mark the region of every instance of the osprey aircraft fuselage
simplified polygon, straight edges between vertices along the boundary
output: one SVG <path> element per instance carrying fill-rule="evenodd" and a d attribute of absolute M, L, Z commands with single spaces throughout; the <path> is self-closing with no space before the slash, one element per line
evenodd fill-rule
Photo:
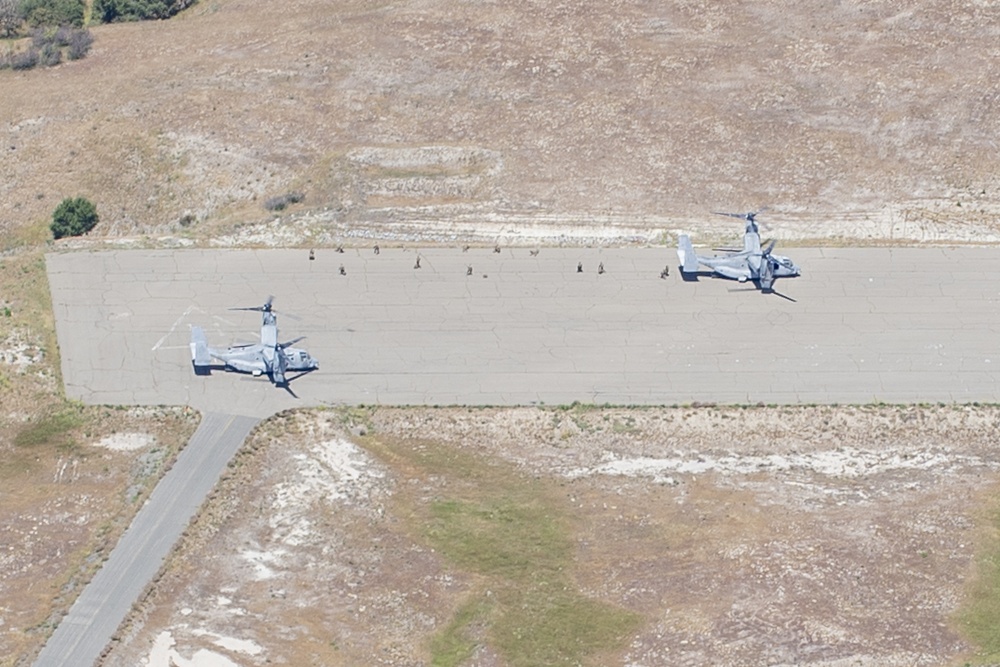
<path fill-rule="evenodd" d="M 717 275 L 742 282 L 752 281 L 764 292 L 772 292 L 775 278 L 800 276 L 800 269 L 788 257 L 773 254 L 774 242 L 769 243 L 766 248 L 762 248 L 758 226 L 755 220 L 755 212 L 745 214 L 721 214 L 746 219 L 746 224 L 742 250 L 736 250 L 725 255 L 718 255 L 709 257 L 696 254 L 689 236 L 685 234 L 679 236 L 677 253 L 682 274 L 697 274 L 699 264 L 704 266 Z"/>
<path fill-rule="evenodd" d="M 221 363 L 225 369 L 260 376 L 266 374 L 275 385 L 286 387 L 291 378 L 286 375 L 290 372 L 306 373 L 319 368 L 318 361 L 303 349 L 291 347 L 304 337 L 300 337 L 284 343 L 279 343 L 275 312 L 271 308 L 271 298 L 261 307 L 233 309 L 262 311 L 262 320 L 259 343 L 231 346 L 224 349 L 209 347 L 203 329 L 194 325 L 191 330 L 191 344 L 192 363 L 196 373 L 201 375 L 210 373 L 214 360 Z"/>

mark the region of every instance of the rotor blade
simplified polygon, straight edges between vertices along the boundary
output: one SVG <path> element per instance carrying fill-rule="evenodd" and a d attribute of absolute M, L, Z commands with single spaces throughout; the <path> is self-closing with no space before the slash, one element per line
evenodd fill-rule
<path fill-rule="evenodd" d="M 282 350 L 306 338 L 305 336 L 301 336 L 287 342 L 277 344 L 277 348 Z"/>
<path fill-rule="evenodd" d="M 712 211 L 713 214 L 736 218 L 757 224 L 755 219 L 757 215 L 769 209 L 770 208 L 766 206 L 756 210 L 743 213 L 720 212 Z"/>
<path fill-rule="evenodd" d="M 266 301 L 262 306 L 249 307 L 232 307 L 228 310 L 256 311 L 254 312 L 267 312 L 271 311 L 272 304 L 274 297 L 269 295 Z"/>

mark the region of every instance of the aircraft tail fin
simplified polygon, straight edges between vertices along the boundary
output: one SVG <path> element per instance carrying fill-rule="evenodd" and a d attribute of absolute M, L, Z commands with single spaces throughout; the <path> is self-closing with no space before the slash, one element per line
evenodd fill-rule
<path fill-rule="evenodd" d="M 695 273 L 698 269 L 698 265 L 697 256 L 695 252 L 689 236 L 685 234 L 679 235 L 677 252 L 681 270 L 685 273 Z"/>
<path fill-rule="evenodd" d="M 191 330 L 191 341 L 190 345 L 192 360 L 196 373 L 201 369 L 206 369 L 211 365 L 212 359 L 210 355 L 205 334 L 201 328 L 193 326 Z"/>

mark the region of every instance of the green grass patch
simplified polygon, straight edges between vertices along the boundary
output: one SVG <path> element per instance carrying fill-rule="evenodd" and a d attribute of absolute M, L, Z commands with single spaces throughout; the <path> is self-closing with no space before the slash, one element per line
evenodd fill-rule
<path fill-rule="evenodd" d="M 606 651 L 620 647 L 634 634 L 640 625 L 641 619 L 638 615 L 597 600 L 586 597 L 567 585 L 553 585 L 549 583 L 531 590 L 513 589 L 502 596 L 506 603 L 504 613 L 499 614 L 491 633 L 499 652 L 507 658 L 511 667 L 531 667 L 539 665 L 577 665 Z"/>
<path fill-rule="evenodd" d="M 461 606 L 456 613 L 449 624 L 440 632 L 432 638 L 430 643 L 432 667 L 458 667 L 471 657 L 479 643 L 470 633 L 470 626 L 478 622 L 483 622 L 488 616 L 492 606 L 488 601 L 480 597 L 475 597 Z"/>
<path fill-rule="evenodd" d="M 475 577 L 478 591 L 456 613 L 449 623 L 430 640 L 431 665 L 462 665 L 484 640 L 512 667 L 591 664 L 602 654 L 620 649 L 643 622 L 639 615 L 581 594 L 573 581 L 575 517 L 571 513 L 557 483 L 549 479 L 524 474 L 509 464 L 436 443 L 407 441 L 389 442 L 374 438 L 370 440 L 371 450 L 391 464 L 404 478 L 419 479 L 420 485 L 403 485 L 407 490 L 397 496 L 399 514 L 408 517 L 409 528 L 457 569 Z"/>
<path fill-rule="evenodd" d="M 85 422 L 81 409 L 73 406 L 66 406 L 41 415 L 23 425 L 17 432 L 13 441 L 15 446 L 23 448 L 54 447 L 61 449 L 71 449 L 77 445 L 72 432 Z"/>
<path fill-rule="evenodd" d="M 980 547 L 980 553 L 976 561 L 977 571 L 975 576 L 967 589 L 966 598 L 957 616 L 958 625 L 963 633 L 977 648 L 974 664 L 997 664 L 1000 660 L 1000 508 L 994 507 L 988 518 L 989 526 L 989 534 Z"/>
<path fill-rule="evenodd" d="M 571 545 L 564 521 L 537 499 L 523 496 L 515 492 L 476 501 L 444 500 L 433 502 L 430 509 L 432 518 L 425 527 L 425 535 L 434 547 L 460 567 L 480 574 L 500 576 L 513 581 L 524 582 L 537 577 L 553 577 L 569 562 Z"/>

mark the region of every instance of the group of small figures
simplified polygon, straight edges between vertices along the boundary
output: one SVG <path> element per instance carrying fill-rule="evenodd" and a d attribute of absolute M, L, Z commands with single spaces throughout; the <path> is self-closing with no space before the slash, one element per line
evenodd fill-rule
<path fill-rule="evenodd" d="M 660 279 L 666 279 L 669 275 L 669 264 L 660 273 Z M 600 276 L 605 273 L 604 263 L 600 261 L 597 272 Z M 421 269 L 421 258 L 418 254 L 413 269 Z M 340 263 L 339 270 L 339 274 L 343 276 L 347 276 L 345 266 Z M 469 263 L 466 270 L 466 275 L 469 276 L 473 275 L 473 267 Z M 583 263 L 578 261 L 577 268 L 577 273 L 583 273 Z M 380 248 L 378 244 L 374 244 L 373 251 L 375 255 L 380 254 Z M 309 260 L 315 260 L 315 252 L 312 248 L 309 252 Z M 337 245 L 335 252 L 343 254 L 344 252 L 343 246 Z M 535 249 L 530 251 L 531 256 L 535 257 L 539 255 L 539 250 Z M 494 249 L 494 253 L 500 253 L 501 250 L 498 244 Z M 467 252 L 470 246 L 467 245 L 462 248 L 463 252 Z"/>
<path fill-rule="evenodd" d="M 598 267 L 598 274 L 601 275 L 605 273 L 604 265 L 602 261 Z M 577 269 L 577 273 L 584 273 L 583 267 L 583 263 L 578 261 Z"/>

